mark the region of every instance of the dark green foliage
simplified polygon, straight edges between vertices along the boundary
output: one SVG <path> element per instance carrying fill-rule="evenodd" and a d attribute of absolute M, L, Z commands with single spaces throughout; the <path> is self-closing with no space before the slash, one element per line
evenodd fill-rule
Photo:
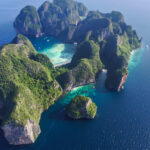
<path fill-rule="evenodd" d="M 20 13 L 17 17 L 14 23 L 14 27 L 17 29 L 17 33 L 18 32 L 25 35 L 31 36 L 35 35 L 39 35 L 42 30 L 42 25 L 41 27 L 40 19 L 35 7 L 33 6 L 27 6 L 23 8 Z"/>
<path fill-rule="evenodd" d="M 75 54 L 72 59 L 72 66 L 73 64 L 77 64 L 77 63 L 79 60 L 84 58 L 91 59 L 96 56 L 96 53 L 98 50 L 99 49 L 93 41 L 86 41 L 84 42 L 83 42 L 79 45 Z"/>
<path fill-rule="evenodd" d="M 122 35 L 120 34 L 122 34 L 122 30 L 119 24 L 114 22 L 113 23 L 113 30 L 114 34 Z"/>
<path fill-rule="evenodd" d="M 85 40 L 94 40 L 95 42 L 99 42 L 99 39 L 101 38 L 101 34 L 106 28 L 107 30 L 107 35 L 109 35 L 111 31 L 111 25 L 109 20 L 105 18 L 101 19 L 95 19 L 95 16 L 94 18 L 88 17 L 86 17 L 88 18 L 79 23 L 73 38 L 73 41 L 75 41 L 79 43 L 80 43 Z"/>
<path fill-rule="evenodd" d="M 79 95 L 77 96 L 71 100 L 71 101 L 68 105 L 66 109 L 66 114 L 69 115 L 67 116 L 72 118 L 75 119 L 79 119 L 84 118 L 91 119 L 95 117 L 97 109 L 97 106 L 93 103 L 92 102 L 90 98 L 88 97 L 83 96 Z"/>
<path fill-rule="evenodd" d="M 51 63 L 47 57 L 41 54 L 37 54 L 35 50 L 29 40 L 21 35 L 18 35 L 16 42 L 18 41 L 20 43 L 5 45 L 0 51 L 0 102 L 4 103 L 4 107 L 7 108 L 7 112 L 3 112 L 4 117 L 3 124 L 12 122 L 16 123 L 20 125 L 25 125 L 28 119 L 35 121 L 38 125 L 41 116 L 41 112 L 46 109 L 54 103 L 54 100 L 58 98 L 62 94 L 62 90 L 56 80 L 53 78 L 52 71 L 54 69 Z M 31 56 L 34 56 L 34 59 L 31 59 Z"/>
<path fill-rule="evenodd" d="M 57 79 L 57 77 L 67 72 L 69 69 L 65 67 L 56 67 L 56 68 L 52 70 L 52 73 L 53 77 Z"/>
<path fill-rule="evenodd" d="M 49 2 L 44 2 L 40 7 L 38 10 L 38 11 L 40 18 L 43 28 L 43 30 L 46 35 L 50 35 L 54 36 L 59 34 L 62 29 L 63 28 L 67 26 L 68 24 L 68 20 L 66 20 L 65 15 L 64 16 L 63 12 L 60 7 L 56 5 Z M 64 27 L 60 25 L 63 24 L 64 24 Z"/>
<path fill-rule="evenodd" d="M 140 47 L 141 46 L 141 42 L 138 37 L 136 33 L 132 28 L 131 26 L 127 26 L 125 23 L 121 22 L 117 23 L 116 21 L 114 24 L 113 22 L 113 35 L 108 38 L 100 43 L 101 49 L 100 53 L 101 59 L 105 67 L 108 71 L 106 82 L 106 87 L 112 90 L 118 90 L 118 88 L 122 79 L 122 78 L 127 72 L 125 68 L 127 68 L 128 64 L 129 57 L 132 50 Z"/>
<path fill-rule="evenodd" d="M 101 49 L 100 53 L 101 59 L 103 63 L 108 70 L 110 70 L 114 69 L 114 67 L 116 68 L 118 64 L 116 59 L 117 57 L 117 49 L 118 51 L 117 42 L 117 36 L 114 35 L 114 36 L 109 37 L 106 41 L 102 41 L 101 45 Z"/>
<path fill-rule="evenodd" d="M 125 74 L 128 74 L 128 72 L 126 68 L 124 67 L 121 69 L 114 70 L 113 72 L 112 72 L 108 74 L 105 84 L 107 88 L 114 91 L 118 91 L 118 89 L 120 85 L 122 78 Z"/>
<path fill-rule="evenodd" d="M 113 22 L 119 23 L 120 22 L 124 22 L 124 18 L 122 14 L 121 13 L 116 11 L 112 11 L 111 13 L 104 14 L 103 13 L 104 17 L 110 18 L 112 21 Z"/>
<path fill-rule="evenodd" d="M 74 87 L 81 85 L 88 84 L 94 82 L 95 82 L 95 77 L 97 74 L 97 73 L 101 71 L 103 66 L 100 59 L 99 54 L 100 49 L 99 48 L 98 44 L 95 44 L 94 41 L 86 41 L 82 43 L 81 43 L 77 49 L 77 51 L 73 58 L 71 63 L 69 66 L 70 70 L 58 77 L 58 80 L 61 85 L 65 91 L 67 91 Z"/>
<path fill-rule="evenodd" d="M 95 82 L 95 77 L 102 69 L 104 67 L 108 70 L 108 74 L 109 80 L 112 76 L 113 79 L 115 75 L 117 80 L 118 75 L 116 72 L 119 70 L 123 71 L 123 68 L 127 68 L 130 55 L 131 51 L 141 46 L 141 41 L 138 37 L 136 31 L 133 30 L 132 27 L 127 25 L 124 21 L 124 17 L 120 12 L 114 11 L 105 14 L 98 11 L 90 11 L 87 15 L 87 10 L 85 6 L 81 3 L 76 2 L 72 0 L 54 0 L 53 3 L 47 2 L 47 1 L 42 4 L 38 11 L 42 25 L 44 33 L 48 35 L 53 35 L 58 37 L 62 39 L 66 42 L 77 42 L 78 46 L 76 53 L 73 58 L 71 64 L 66 67 L 58 67 L 54 69 L 51 63 L 46 57 L 39 54 L 32 54 L 32 60 L 37 61 L 41 63 L 45 66 L 50 75 L 47 79 L 52 78 L 54 80 L 55 76 L 61 85 L 66 91 L 70 91 L 73 87 L 94 82 Z M 21 15 L 25 13 L 27 16 L 32 15 L 36 15 L 35 8 L 29 7 L 23 9 Z M 29 67 L 25 62 L 24 64 L 31 70 L 30 74 L 34 76 L 38 76 L 33 68 L 37 67 Z M 42 71 L 40 79 L 46 78 L 46 74 Z M 87 17 L 80 21 L 80 16 Z M 52 68 L 50 73 L 47 69 Z"/>
<path fill-rule="evenodd" d="M 66 39 L 63 41 L 69 41 L 71 40 L 74 29 L 70 28 L 70 25 L 77 25 L 77 24 L 80 20 L 80 16 L 84 17 L 88 14 L 88 10 L 82 3 L 76 2 L 72 0 L 55 0 L 51 3 L 48 1 L 45 2 L 39 7 L 38 12 L 35 7 L 31 6 L 27 6 L 21 10 L 20 14 L 17 17 L 14 23 L 14 26 L 18 33 L 24 34 L 24 35 L 36 37 L 40 36 L 44 33 L 46 35 L 54 36 L 58 36 L 59 38 Z M 64 32 L 66 33 L 63 37 Z"/>
<path fill-rule="evenodd" d="M 43 65 L 49 69 L 53 69 L 54 67 L 50 60 L 46 55 L 42 54 L 35 54 L 37 55 L 32 55 L 30 58 L 36 61 L 41 63 Z"/>
<path fill-rule="evenodd" d="M 98 19 L 102 19 L 103 17 L 103 15 L 98 11 L 89 11 L 87 18 L 89 20 Z"/>
<path fill-rule="evenodd" d="M 88 14 L 88 10 L 84 5 L 83 3 L 77 2 L 76 3 L 77 6 L 75 7 L 77 7 L 79 16 L 86 16 Z"/>

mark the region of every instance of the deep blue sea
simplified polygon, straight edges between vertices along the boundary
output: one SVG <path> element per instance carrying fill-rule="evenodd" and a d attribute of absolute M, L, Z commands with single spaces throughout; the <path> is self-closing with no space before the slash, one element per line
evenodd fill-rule
<path fill-rule="evenodd" d="M 0 150 L 150 150 L 150 51 L 149 47 L 150 43 L 150 20 L 149 16 L 150 12 L 150 2 L 147 0 L 107 0 L 82 0 L 90 9 L 98 9 L 103 12 L 114 10 L 121 10 L 125 16 L 126 21 L 136 29 L 139 35 L 143 37 L 143 47 L 132 54 L 129 64 L 129 76 L 125 85 L 125 89 L 119 93 L 106 90 L 104 86 L 104 81 L 106 77 L 105 73 L 100 75 L 96 85 L 90 85 L 77 88 L 56 102 L 57 103 L 47 111 L 42 114 L 40 124 L 42 132 L 36 142 L 32 145 L 15 147 L 16 146 L 9 146 L 3 135 L 2 131 L 0 129 Z M 20 8 L 28 4 L 32 4 L 39 6 L 44 0 L 0 0 L 0 45 L 10 42 L 15 35 L 15 31 L 13 30 L 12 23 Z M 97 117 L 93 120 L 83 120 L 75 121 L 67 119 L 64 114 L 65 107 L 73 97 L 78 94 L 85 95 L 91 97 L 98 107 Z M 70 44 L 67 49 L 65 44 L 58 40 L 52 37 L 46 37 L 45 42 L 43 39 L 31 39 L 38 52 L 42 52 L 49 56 L 53 61 L 54 64 L 60 63 L 66 58 L 69 60 L 75 49 Z M 68 53 L 68 49 L 71 49 L 71 53 Z M 40 40 L 40 42 L 35 41 Z"/>

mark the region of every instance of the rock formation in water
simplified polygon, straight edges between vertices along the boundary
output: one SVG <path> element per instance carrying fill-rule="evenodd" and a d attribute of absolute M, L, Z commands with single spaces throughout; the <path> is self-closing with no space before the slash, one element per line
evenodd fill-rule
<path fill-rule="evenodd" d="M 66 42 L 78 43 L 77 51 L 71 63 L 68 67 L 69 70 L 57 78 L 66 92 L 77 86 L 90 83 L 95 82 L 95 78 L 97 74 L 104 68 L 108 70 L 108 75 L 106 82 L 106 87 L 110 89 L 115 91 L 119 88 L 120 84 L 114 84 L 110 81 L 115 78 L 121 82 L 121 80 L 127 72 L 125 74 L 121 73 L 121 77 L 117 78 L 118 76 L 118 69 L 120 73 L 124 69 L 128 67 L 128 61 L 131 51 L 141 46 L 141 42 L 138 37 L 136 31 L 132 29 L 132 27 L 128 25 L 124 22 L 124 17 L 120 12 L 114 11 L 110 13 L 101 13 L 98 11 L 88 11 L 86 7 L 81 3 L 75 2 L 72 0 L 55 0 L 51 3 L 46 1 L 38 10 L 39 17 L 34 18 L 39 18 L 42 26 L 42 30 L 44 34 L 49 35 L 56 36 Z M 92 53 L 86 53 L 86 49 L 88 52 L 91 48 Z M 23 17 L 21 25 L 26 21 Z M 23 11 L 24 13 L 23 9 L 19 15 L 20 17 Z M 15 26 L 17 30 L 20 26 Z M 15 22 L 18 22 L 18 16 Z M 80 59 L 77 55 L 82 56 Z M 30 16 L 33 11 L 30 11 Z M 97 55 L 93 55 L 94 52 Z M 28 34 L 27 30 L 25 33 Z M 85 19 L 80 19 L 83 17 Z M 118 85 L 117 89 L 116 85 Z M 35 24 L 35 22 L 32 23 Z"/>
<path fill-rule="evenodd" d="M 91 40 L 87 41 L 86 41 L 79 45 L 75 54 L 73 57 L 73 58 L 70 65 L 68 66 L 69 70 L 64 73 L 65 74 L 60 75 L 57 79 L 63 88 L 66 92 L 71 90 L 74 86 L 75 87 L 88 84 L 90 83 L 94 83 L 96 74 L 97 74 L 101 71 L 103 66 L 99 56 L 99 52 L 100 48 L 99 48 L 98 44 L 94 43 L 94 41 L 89 41 Z"/>
<path fill-rule="evenodd" d="M 106 87 L 111 90 L 115 91 L 119 91 L 121 90 L 126 79 L 125 77 L 128 73 L 127 69 L 129 57 L 132 50 L 137 48 L 141 46 L 141 42 L 137 36 L 136 31 L 132 30 L 132 27 L 127 25 L 124 21 L 122 14 L 118 12 L 113 12 L 109 14 L 103 14 L 97 11 L 95 12 L 90 11 L 87 18 L 79 22 L 73 36 L 72 41 L 78 43 L 78 47 L 76 52 L 71 62 L 68 66 L 67 66 L 70 70 L 58 77 L 59 84 L 60 83 L 65 91 L 68 91 L 77 86 L 92 83 L 96 81 L 96 75 L 101 72 L 103 68 L 108 70 L 106 82 Z M 125 80 L 122 83 L 122 77 Z"/>
<path fill-rule="evenodd" d="M 16 37 L 11 44 L 5 45 L 0 49 L 0 82 L 0 118 L 3 122 L 1 127 L 8 142 L 13 145 L 30 144 L 34 142 L 40 133 L 39 123 L 42 112 L 50 107 L 54 102 L 63 93 L 62 89 L 63 87 L 64 93 L 69 91 L 74 87 L 95 82 L 98 74 L 104 69 L 108 69 L 107 78 L 105 84 L 108 89 L 116 91 L 120 91 L 122 89 L 128 75 L 127 65 L 130 54 L 133 49 L 138 49 L 141 45 L 141 41 L 138 37 L 136 31 L 133 30 L 131 26 L 127 25 L 124 21 L 123 15 L 119 12 L 114 11 L 111 13 L 104 14 L 97 11 L 92 11 L 88 12 L 87 8 L 81 3 L 75 2 L 72 0 L 54 0 L 52 3 L 45 1 L 37 11 L 33 6 L 27 6 L 21 10 L 14 23 L 14 26 L 17 32 L 24 34 Z M 67 42 L 77 43 L 77 50 L 70 64 L 62 67 L 58 67 L 54 68 L 48 57 L 42 54 L 37 54 L 30 41 L 22 35 L 37 37 L 43 35 L 41 34 L 56 36 Z M 95 117 L 97 107 L 92 102 L 89 98 L 79 96 L 72 100 L 67 109 L 68 116 L 76 119 L 83 118 L 87 118 L 91 119 Z"/>
<path fill-rule="evenodd" d="M 75 30 L 76 26 L 80 20 L 80 17 L 84 17 L 88 14 L 88 10 L 83 4 L 78 2 L 74 2 L 73 0 L 55 0 L 51 3 L 47 1 L 42 4 L 37 11 L 33 6 L 28 6 L 22 9 L 20 13 L 17 17 L 14 23 L 14 26 L 17 32 L 25 35 L 30 36 L 36 37 L 44 34 L 54 36 L 61 37 L 67 41 L 71 39 Z"/>
<path fill-rule="evenodd" d="M 49 106 L 53 105 L 55 100 L 59 98 L 62 94 L 62 90 L 58 83 L 54 78 L 53 73 L 54 68 L 48 57 L 42 54 L 38 54 L 28 39 L 22 35 L 19 35 L 14 39 L 12 44 L 5 45 L 1 48 L 0 53 L 0 82 L 1 80 L 0 89 L 0 118 L 2 121 L 2 127 L 1 127 L 4 132 L 5 137 L 9 143 L 14 145 L 29 144 L 34 143 L 34 142 L 40 133 L 39 120 L 40 122 L 41 113 L 45 110 L 49 108 Z"/>
<path fill-rule="evenodd" d="M 17 17 L 14 23 L 14 26 L 18 34 L 19 33 L 20 33 L 27 36 L 33 36 L 38 37 L 42 35 L 42 24 L 41 24 L 39 16 L 37 11 L 35 7 L 33 6 L 26 6 L 26 7 L 22 9 L 20 13 Z"/>
<path fill-rule="evenodd" d="M 68 105 L 66 109 L 66 114 L 69 118 L 76 119 L 94 119 L 95 116 L 97 111 L 97 106 L 92 101 L 89 97 L 86 97 L 84 96 L 79 95 L 77 96 L 71 100 L 71 101 Z"/>

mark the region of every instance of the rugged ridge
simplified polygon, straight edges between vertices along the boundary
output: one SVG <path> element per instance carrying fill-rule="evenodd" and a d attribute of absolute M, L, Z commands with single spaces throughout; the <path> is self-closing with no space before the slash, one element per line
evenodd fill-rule
<path fill-rule="evenodd" d="M 107 69 L 108 71 L 106 82 L 106 87 L 109 89 L 114 90 L 118 89 L 115 84 L 112 84 L 111 80 L 118 79 L 121 83 L 121 80 L 124 75 L 122 71 L 128 67 L 128 61 L 131 51 L 140 47 L 141 45 L 141 41 L 138 37 L 136 31 L 132 29 L 132 27 L 126 24 L 123 16 L 120 12 L 114 11 L 110 13 L 102 13 L 98 11 L 88 11 L 86 7 L 81 3 L 76 2 L 72 0 L 54 0 L 53 3 L 47 2 L 49 1 L 44 2 L 38 10 L 38 13 L 42 27 L 43 33 L 47 35 L 57 36 L 65 42 L 77 43 L 78 45 L 77 51 L 70 65 L 67 66 L 68 71 L 63 74 L 57 77 L 60 83 L 65 91 L 70 91 L 74 87 L 85 84 L 88 84 L 95 81 L 96 75 L 103 69 Z M 97 45 L 92 49 L 98 49 L 94 52 L 99 51 L 96 57 L 92 57 L 92 54 L 89 54 L 90 59 L 86 57 L 86 49 L 89 49 L 84 45 L 88 46 L 89 42 L 93 45 Z M 82 58 L 78 59 L 78 61 L 75 61 L 77 55 L 79 55 L 81 54 Z M 118 76 L 118 69 L 122 72 L 121 77 L 117 78 Z M 17 22 L 19 17 L 17 17 L 15 22 Z M 24 19 L 19 21 L 24 23 Z M 20 27 L 15 25 L 16 29 Z M 24 8 L 19 15 L 20 17 Z M 27 13 L 31 15 L 32 12 Z M 35 24 L 35 22 L 32 23 Z M 81 53 L 78 52 L 81 51 Z"/>
<path fill-rule="evenodd" d="M 64 93 L 68 92 L 74 87 L 91 83 L 96 82 L 97 75 L 101 73 L 102 69 L 107 69 L 107 78 L 105 84 L 108 89 L 115 91 L 120 91 L 123 87 L 128 75 L 128 61 L 132 50 L 141 47 L 141 42 L 135 30 L 124 22 L 123 15 L 119 12 L 114 11 L 110 13 L 105 14 L 98 11 L 92 11 L 88 12 L 87 8 L 83 4 L 69 0 L 54 0 L 53 3 L 47 1 L 42 4 L 38 11 L 32 6 L 27 6 L 21 10 L 14 23 L 14 26 L 17 32 L 29 36 L 37 37 L 43 35 L 41 34 L 56 36 L 62 39 L 66 42 L 77 43 L 77 50 L 72 59 L 71 63 L 64 66 L 54 68 L 54 67 L 48 57 L 42 54 L 38 54 L 28 39 L 24 36 L 20 34 L 9 44 L 3 46 L 0 50 L 0 101 L 0 118 L 3 122 L 1 127 L 8 142 L 13 145 L 30 144 L 34 142 L 40 133 L 39 123 L 42 112 L 47 109 Z M 85 118 L 91 119 L 95 117 L 97 107 L 92 102 L 89 98 L 79 96 L 71 101 L 67 108 L 67 114 L 68 116 L 76 119 Z"/>
<path fill-rule="evenodd" d="M 17 32 L 18 33 L 28 36 L 33 36 L 38 37 L 42 35 L 42 27 L 38 13 L 36 10 L 37 9 L 33 6 L 27 6 L 23 8 L 20 13 L 17 17 L 14 23 L 14 26 Z"/>
<path fill-rule="evenodd" d="M 28 120 L 26 125 L 24 126 L 19 126 L 16 124 L 12 124 L 14 123 L 7 124 L 2 127 L 3 132 L 4 130 L 4 135 L 7 140 L 8 140 L 9 144 L 18 145 L 27 144 L 31 144 L 35 142 L 35 140 L 40 133 L 41 132 L 39 127 L 38 127 L 34 121 Z"/>
<path fill-rule="evenodd" d="M 122 14 L 118 12 L 114 12 L 107 14 L 103 14 L 97 11 L 92 11 L 88 14 L 87 18 L 79 22 L 73 35 L 72 41 L 78 43 L 77 51 L 73 57 L 71 63 L 67 66 L 69 70 L 57 78 L 59 82 L 65 91 L 70 91 L 74 87 L 91 83 L 95 82 L 97 74 L 101 72 L 103 69 L 107 69 L 107 78 L 105 84 L 108 89 L 115 91 L 119 91 L 121 90 L 126 79 L 125 77 L 128 72 L 127 68 L 128 66 L 128 62 L 130 55 L 131 51 L 141 46 L 141 41 L 138 37 L 136 31 L 132 29 L 132 27 L 127 25 L 124 21 Z M 124 79 L 124 82 L 121 80 Z"/>
<path fill-rule="evenodd" d="M 19 14 L 15 20 L 14 24 L 15 30 L 16 28 L 17 33 L 19 33 L 29 36 L 37 37 L 43 35 L 43 34 L 62 38 L 62 40 L 65 39 L 65 41 L 69 41 L 72 37 L 73 35 L 74 29 L 80 20 L 80 17 L 86 17 L 88 13 L 88 9 L 81 3 L 77 2 L 75 2 L 72 0 L 54 0 L 53 3 L 46 1 L 40 6 L 38 10 L 36 10 L 36 8 L 32 6 L 27 6 L 21 10 Z"/>
<path fill-rule="evenodd" d="M 18 35 L 13 41 L 12 43 L 4 46 L 2 48 L 0 51 L 0 78 L 1 82 L 0 87 L 0 114 L 2 122 L 2 126 L 1 127 L 4 132 L 5 137 L 9 143 L 15 145 L 30 144 L 34 142 L 40 133 L 39 120 L 40 122 L 41 113 L 45 110 L 49 108 L 62 94 L 62 89 L 58 83 L 55 79 L 53 74 L 54 68 L 48 57 L 42 54 L 38 54 L 28 39 L 22 35 Z"/>
<path fill-rule="evenodd" d="M 64 90 L 66 92 L 70 91 L 73 88 L 78 86 L 85 85 L 91 83 L 93 83 L 97 80 L 95 79 L 97 74 L 102 71 L 102 67 L 103 67 L 102 63 L 100 59 L 99 53 L 100 49 L 98 45 L 94 41 L 90 40 L 82 42 L 80 45 L 79 45 L 75 54 L 73 57 L 71 62 L 68 67 L 70 69 L 56 78 Z"/>
<path fill-rule="evenodd" d="M 97 111 L 97 106 L 92 101 L 89 97 L 86 97 L 84 96 L 79 95 L 77 96 L 71 100 L 71 101 L 68 105 L 66 109 L 66 114 L 69 118 L 76 119 L 94 119 L 95 116 Z"/>

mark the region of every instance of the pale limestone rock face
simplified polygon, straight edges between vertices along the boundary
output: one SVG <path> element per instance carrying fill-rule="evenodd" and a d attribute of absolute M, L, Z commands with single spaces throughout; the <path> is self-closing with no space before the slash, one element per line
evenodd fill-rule
<path fill-rule="evenodd" d="M 119 86 L 117 91 L 119 92 L 120 91 L 125 87 L 123 86 L 126 81 L 126 80 L 128 76 L 128 74 L 125 74 L 121 79 Z"/>
<path fill-rule="evenodd" d="M 25 126 L 21 126 L 13 124 L 7 124 L 2 127 L 3 132 L 4 130 L 4 135 L 7 140 L 10 143 L 8 144 L 15 145 L 30 144 L 34 143 L 37 137 L 40 133 L 41 132 L 39 127 L 38 127 L 34 121 L 28 120 L 26 125 Z"/>

